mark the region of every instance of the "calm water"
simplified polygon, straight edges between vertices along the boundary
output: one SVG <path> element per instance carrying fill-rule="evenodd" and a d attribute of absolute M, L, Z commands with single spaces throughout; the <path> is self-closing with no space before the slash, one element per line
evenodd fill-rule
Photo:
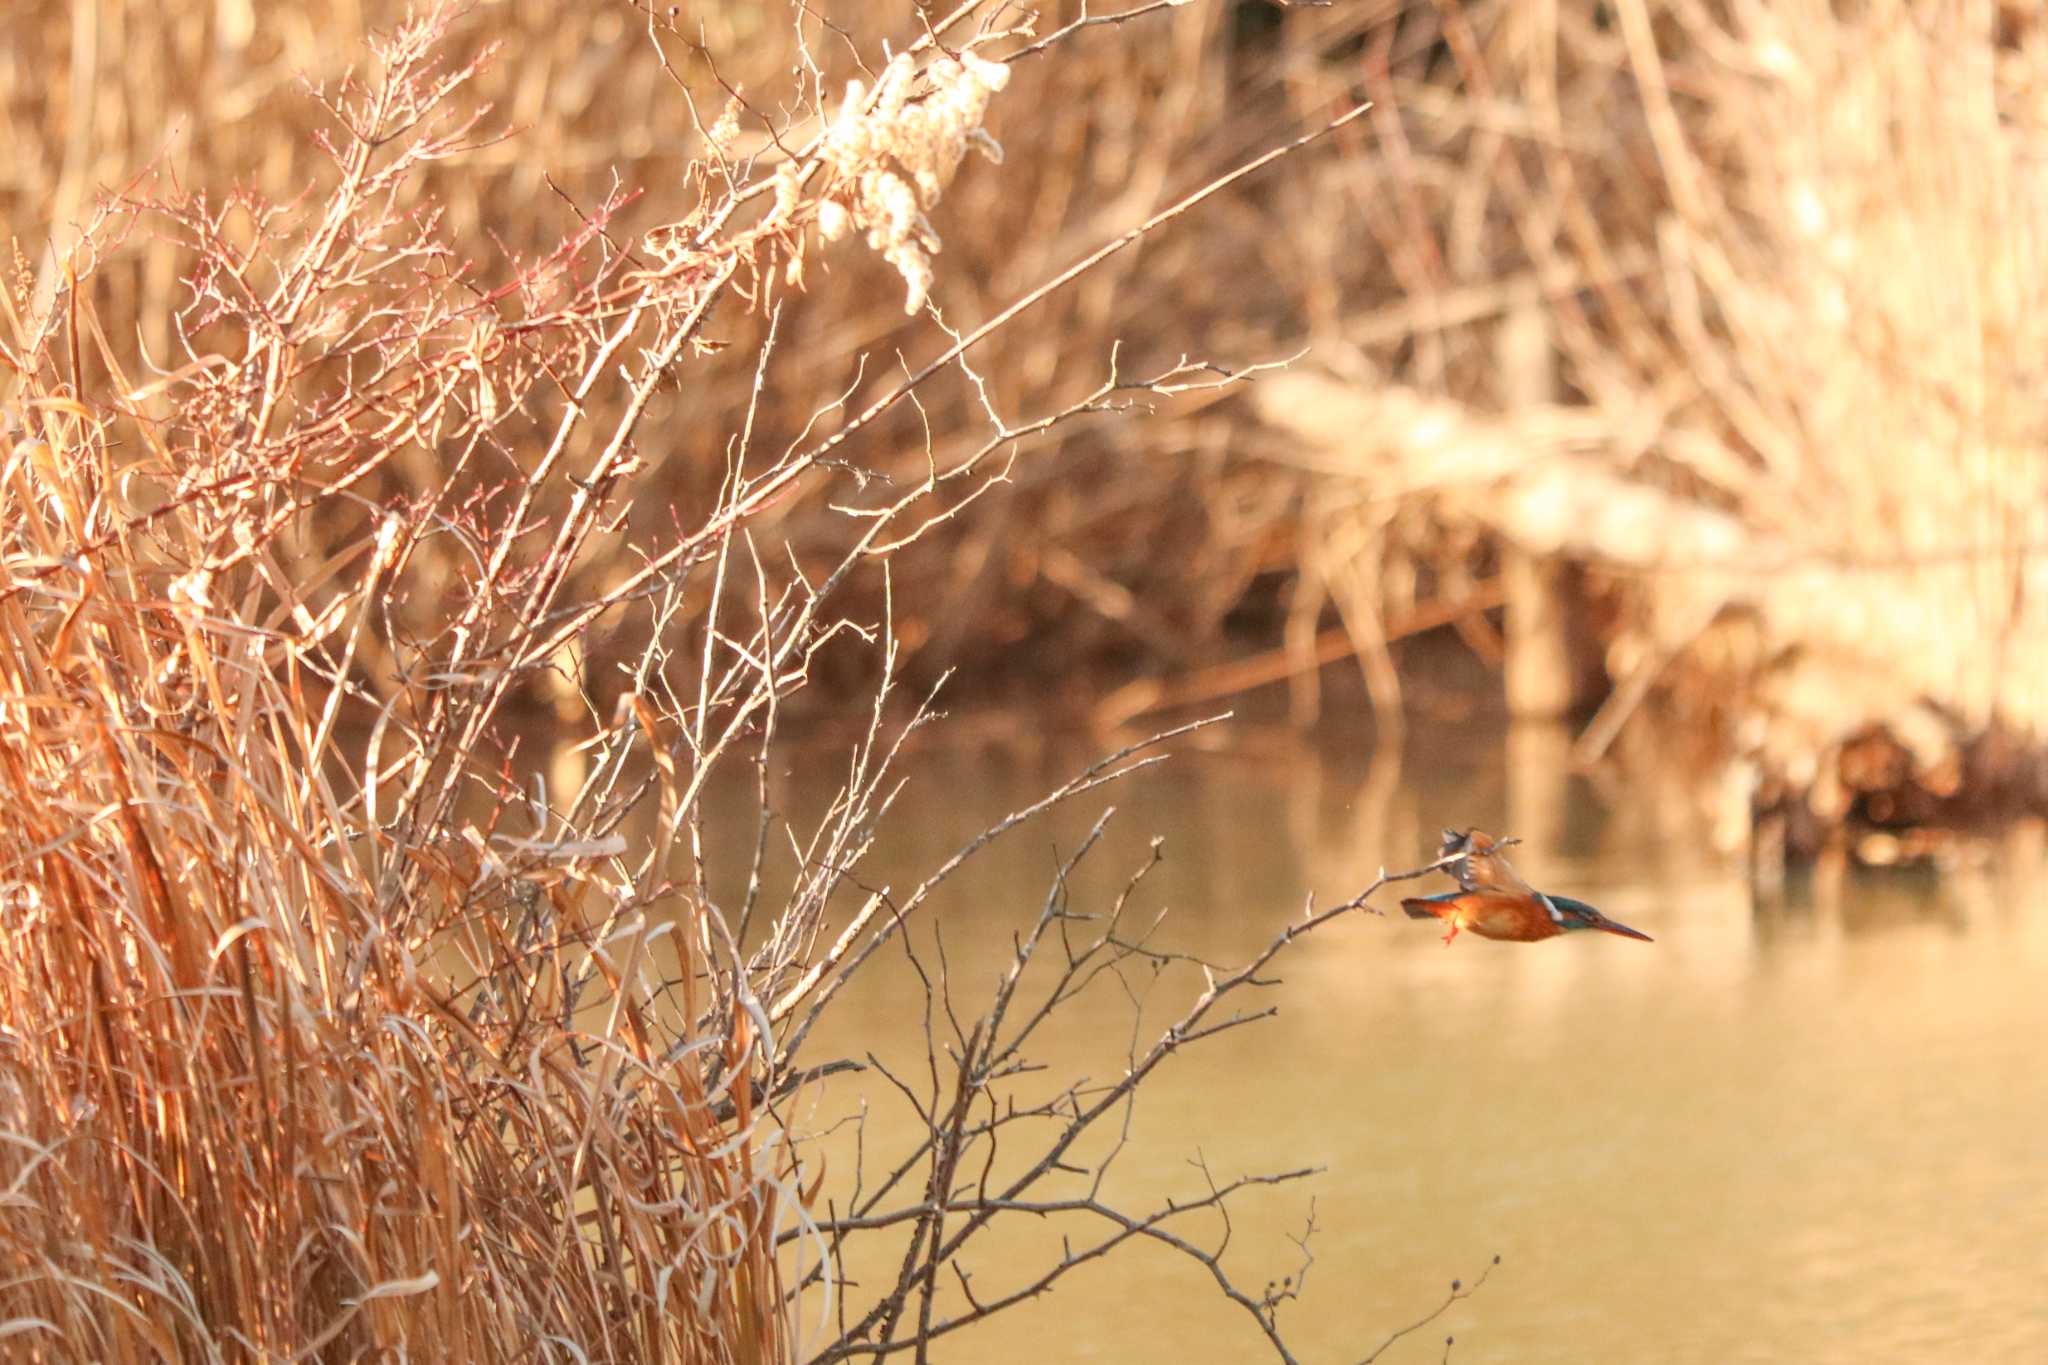
<path fill-rule="evenodd" d="M 1364 750 L 1195 752 L 995 845 L 953 883 L 937 912 L 961 1006 L 983 998 L 1014 933 L 1034 915 L 1055 863 L 1106 804 L 1120 808 L 1112 833 L 1074 884 L 1075 909 L 1100 905 L 1162 834 L 1166 859 L 1137 897 L 1170 946 L 1237 961 L 1268 939 L 1312 892 L 1325 905 L 1362 890 L 1377 869 L 1427 862 L 1440 824 L 1475 824 L 1525 837 L 1515 861 L 1539 885 L 1583 898 L 1657 937 L 1654 945 L 1592 935 L 1521 946 L 1462 937 L 1448 950 L 1383 891 L 1392 918 L 1351 917 L 1281 959 L 1280 1016 L 1180 1055 L 1147 1087 L 1107 1190 L 1127 1205 L 1200 1191 L 1197 1151 L 1218 1177 L 1314 1164 L 1321 1176 L 1239 1198 L 1229 1265 L 1253 1289 L 1299 1266 L 1290 1242 L 1315 1200 L 1314 1266 L 1282 1326 L 1307 1360 L 1356 1360 L 1501 1255 L 1485 1287 L 1381 1359 L 1422 1360 L 1496 1361 L 2048 1360 L 2048 1076 L 2041 1059 L 2048 958 L 2039 839 L 2022 836 L 1944 870 L 1824 875 L 1759 908 L 1737 864 L 1704 851 L 1697 820 L 1666 791 L 1556 781 L 1552 739 L 1477 744 L 1376 765 Z M 1261 1357 L 1265 1344 L 1197 1266 L 1142 1248 L 1075 1273 L 1055 1291 L 938 1353 L 953 1360 L 1240 1360 Z M 904 889 L 972 833 L 1080 764 L 923 755 L 866 879 Z M 915 1077 L 924 1063 L 921 987 L 896 955 L 847 1004 L 810 1059 L 874 1051 Z M 1033 1055 L 1055 1075 L 1115 1075 L 1134 1024 L 1128 999 L 1104 989 Z M 1058 1251 L 1057 1232 L 1034 1226 L 991 1236 L 967 1262 L 984 1297 Z M 907 1103 L 869 1085 L 868 1158 L 923 1131 Z M 1168 978 L 1136 1027 L 1148 1043 L 1189 995 L 1191 981 Z M 810 1118 L 821 1125 L 852 1100 L 844 1087 L 817 1097 Z M 854 1158 L 843 1133 L 825 1145 L 841 1176 Z"/>

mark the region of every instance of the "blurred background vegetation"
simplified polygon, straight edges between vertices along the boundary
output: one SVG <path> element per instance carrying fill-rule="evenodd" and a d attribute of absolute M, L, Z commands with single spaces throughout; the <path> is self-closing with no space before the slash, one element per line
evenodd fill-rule
<path fill-rule="evenodd" d="M 1630 743 L 1630 718 L 1652 714 L 1727 777 L 1704 797 L 1732 842 L 1750 821 L 1919 823 L 1969 805 L 2041 805 L 2048 786 L 2031 744 L 2048 720 L 2048 462 L 2048 289 L 2048 29 L 2024 3 L 1360 0 L 1319 7 L 1228 0 L 1083 31 L 1061 61 L 1026 58 L 988 118 L 1006 161 L 971 165 L 938 211 L 937 308 L 962 331 L 1187 190 L 1364 97 L 1374 112 L 1309 150 L 1288 176 L 1251 182 L 1154 235 L 988 339 L 972 356 L 989 402 L 1006 414 L 1054 411 L 1118 372 L 1149 375 L 1185 355 L 1232 365 L 1300 357 L 1247 389 L 1193 396 L 1144 423 L 1069 424 L 1042 435 L 1009 479 L 940 530 L 944 547 L 894 565 L 894 625 L 910 680 L 954 672 L 951 701 L 1032 700 L 1110 728 L 1178 702 L 1243 696 L 1302 721 L 1368 704 L 1391 735 L 1435 686 L 1456 679 L 1520 713 L 1576 715 L 1581 765 Z M 104 191 L 255 192 L 286 202 L 329 177 L 304 85 L 331 86 L 398 3 L 40 1 L 13 8 L 0 61 L 0 189 L 24 291 L 48 304 L 62 251 Z M 500 51 L 479 82 L 507 139 L 418 185 L 477 260 L 533 259 L 617 185 L 645 187 L 635 221 L 681 220 L 700 192 L 684 171 L 728 108 L 739 122 L 728 156 L 777 158 L 782 116 L 747 96 L 776 90 L 808 42 L 831 90 L 879 59 L 848 35 L 918 31 L 922 5 L 816 5 L 800 27 L 779 6 L 508 3 L 477 5 L 458 40 Z M 829 300 L 792 292 L 778 326 L 773 400 L 752 419 L 766 449 L 882 391 L 933 347 L 876 254 L 842 246 L 806 266 L 835 276 Z M 767 312 L 726 311 L 710 329 L 723 351 L 656 400 L 642 526 L 710 500 L 749 394 Z M 165 238 L 101 267 L 99 311 L 115 344 L 172 367 L 180 247 Z M 965 384 L 883 420 L 860 458 L 883 479 L 974 440 L 980 392 Z M 764 523 L 801 563 L 826 561 L 853 531 L 816 502 L 794 499 Z M 814 706 L 872 682 L 871 656 L 823 659 Z M 393 491 L 432 483 L 417 450 L 388 471 Z M 1081 13 L 1054 3 L 1036 21 L 1043 34 Z"/>
<path fill-rule="evenodd" d="M 1220 997 L 1215 973 L 1176 953 L 1193 1001 L 1155 1045 L 1073 1013 L 1090 1039 L 1132 1040 L 1111 1093 L 1006 1060 L 1076 978 L 1067 877 L 1109 820 L 1070 829 L 1032 938 L 1064 949 L 1048 1002 L 1006 1043 L 998 1028 L 1028 955 L 1000 913 L 973 915 L 995 1003 L 962 1029 L 937 924 L 941 882 L 1001 833 L 1097 789 L 1147 741 L 895 869 L 872 854 L 885 819 L 934 840 L 1031 765 L 954 766 L 926 811 L 893 807 L 913 745 L 1077 727 L 1098 752 L 1224 705 L 1316 733 L 1312 750 L 1227 731 L 1249 766 L 1196 786 L 1195 865 L 1221 962 L 1274 953 L 1343 910 L 1273 926 L 1320 828 L 1341 832 L 1347 887 L 1484 806 L 1542 852 L 1572 844 L 1566 775 L 1634 766 L 1606 789 L 1625 865 L 1681 805 L 1731 850 L 1911 857 L 1943 826 L 2047 804 L 2048 22 L 1994 0 L 1563 0 L 1127 3 L 1097 23 L 1078 5 L 479 3 L 374 47 L 402 4 L 30 0 L 0 26 L 0 196 L 15 249 L 0 318 L 0 628 L 0 892 L 11 929 L 0 971 L 9 1332 L 112 1343 L 101 1355 L 426 1350 L 523 1359 L 549 1323 L 605 1358 L 778 1359 L 807 1354 L 806 1295 L 871 1292 L 825 1357 L 907 1349 L 989 1315 L 960 1274 L 961 1316 L 932 1322 L 940 1272 L 987 1214 L 927 1200 L 1003 1122 L 1046 1122 L 1012 1195 L 1077 1175 L 1067 1147 L 1187 1040 Z M 1598 893 L 1721 941 L 1721 976 L 1672 951 L 1588 991 L 1601 959 L 1405 955 L 1408 988 L 1359 991 L 1355 957 L 1331 955 L 1290 1098 L 1328 1093 L 1330 1043 L 1438 1037 L 1482 1054 L 1443 1091 L 1477 1109 L 1454 1130 L 1504 1132 L 1502 1094 L 1567 1125 L 1540 1153 L 1653 1110 L 1684 1125 L 1638 1147 L 1659 1170 L 1684 1153 L 1715 1086 L 1789 1105 L 1722 1125 L 1679 1192 L 1743 1224 L 1727 1242 L 1672 1240 L 1685 1262 L 1736 1263 L 1786 1198 L 1726 1203 L 1726 1152 L 1805 1180 L 1975 1062 L 1983 1112 L 2009 1119 L 2025 955 L 1984 934 L 1938 1009 L 1886 979 L 1814 1074 L 1899 1073 L 1907 1099 L 1843 1108 L 1802 1163 L 1755 1134 L 1811 1121 L 1804 1089 L 1770 1082 L 1809 1010 L 1716 993 L 1812 924 L 1736 897 L 1705 907 L 1642 863 Z M 799 1103 L 884 1093 L 860 996 L 925 1011 L 899 1039 L 928 1086 L 861 1207 L 862 1156 L 824 1178 Z M 878 185 L 931 215 L 929 296 L 897 259 L 832 233 Z M 1985 1122 L 1962 1108 L 1840 1195 L 1860 1213 L 1894 1167 L 1948 1176 Z M 878 1238 L 894 1284 L 789 1249 L 825 1224 Z M 1522 1170 L 1440 1161 L 1450 1130 L 1416 1122 L 1418 1163 L 1519 1200 Z M 2002 924 L 2034 863 L 1985 851 L 1972 916 Z M 1263 1125 L 1247 1086 L 1280 1073 L 1270 1049 L 1192 1083 Z M 1310 1115 L 1316 1142 L 1422 1111 L 1397 1071 L 1354 1123 Z M 1514 1044 L 1557 1042 L 1540 1068 L 1455 1029 L 1521 1000 Z M 1318 129 L 1288 160 L 1128 239 L 1186 194 Z M 1654 1104 L 1634 1080 L 1731 1037 L 1743 1044 Z M 1295 1277 L 1250 1293 L 1215 1278 L 1272 1343 Z M 1114 937 L 1130 879 L 1094 949 L 1149 975 L 1170 959 Z M 956 114 L 926 191 L 906 130 Z M 1932 1181 L 1911 1223 L 1960 1207 L 2005 1208 Z M 1674 984 L 1705 988 L 1706 1009 L 1646 1029 Z M 443 97 L 454 127 L 482 100 L 481 147 L 434 140 Z M 846 1035 L 811 1027 L 867 962 Z M 1024 1303 L 1080 1262 L 1063 1243 L 1015 1294 Z M 1608 1251 L 1632 1266 L 1656 1217 L 1635 1211 Z M 1129 247 L 1037 298 L 1065 269 L 1122 237 Z M 939 679 L 943 704 L 988 720 L 923 728 Z M 1326 1022 L 1385 996 L 1418 1011 Z M 1654 1280 L 1628 1299 L 1699 1313 Z M 998 864 L 997 909 L 1029 873 Z"/>

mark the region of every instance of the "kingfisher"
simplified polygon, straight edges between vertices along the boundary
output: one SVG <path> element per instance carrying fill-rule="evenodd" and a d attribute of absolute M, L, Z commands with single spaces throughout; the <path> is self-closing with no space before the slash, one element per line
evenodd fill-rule
<path fill-rule="evenodd" d="M 1594 929 L 1651 943 L 1651 936 L 1610 919 L 1586 902 L 1536 891 L 1513 869 L 1500 850 L 1506 845 L 1477 829 L 1462 831 L 1445 829 L 1438 858 L 1453 858 L 1442 869 L 1459 882 L 1459 891 L 1403 899 L 1402 907 L 1411 918 L 1440 918 L 1450 926 L 1442 941 L 1448 947 L 1463 928 L 1490 939 L 1523 942 L 1537 941 L 1577 930 Z"/>

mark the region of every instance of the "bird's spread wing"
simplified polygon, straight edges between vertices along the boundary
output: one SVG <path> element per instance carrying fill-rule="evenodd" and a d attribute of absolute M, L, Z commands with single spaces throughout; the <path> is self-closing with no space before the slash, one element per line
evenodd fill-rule
<path fill-rule="evenodd" d="M 1461 889 L 1468 892 L 1493 890 L 1514 894 L 1534 894 L 1533 889 L 1508 862 L 1491 836 L 1477 829 L 1462 831 L 1445 829 L 1439 856 L 1460 853 L 1465 855 L 1446 866 L 1445 871 L 1459 882 Z"/>

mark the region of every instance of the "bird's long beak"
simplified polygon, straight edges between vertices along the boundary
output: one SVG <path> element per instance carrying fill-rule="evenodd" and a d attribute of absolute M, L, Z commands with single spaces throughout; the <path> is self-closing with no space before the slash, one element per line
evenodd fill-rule
<path fill-rule="evenodd" d="M 1647 934 L 1601 915 L 1590 927 L 1602 930 L 1613 934 L 1646 942 L 1655 942 L 1653 938 Z"/>

